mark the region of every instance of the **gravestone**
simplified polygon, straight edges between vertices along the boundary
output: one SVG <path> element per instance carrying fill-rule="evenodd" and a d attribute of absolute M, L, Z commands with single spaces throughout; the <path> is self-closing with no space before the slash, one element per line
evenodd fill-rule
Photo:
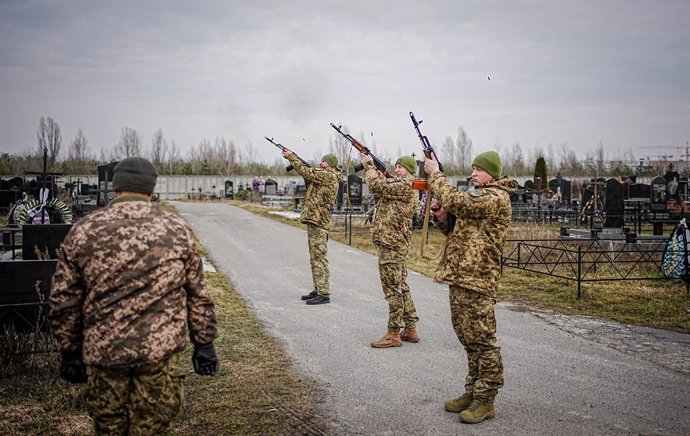
<path fill-rule="evenodd" d="M 362 192 L 363 178 L 355 174 L 349 174 L 347 178 L 347 190 L 350 203 L 353 206 L 362 206 Z"/>
<path fill-rule="evenodd" d="M 687 201 L 688 199 L 689 181 L 687 177 L 681 177 L 679 180 L 678 192 L 679 200 L 682 201 Z"/>
<path fill-rule="evenodd" d="M 295 196 L 304 196 L 306 195 L 307 187 L 305 184 L 298 184 L 296 187 L 295 192 Z"/>
<path fill-rule="evenodd" d="M 97 204 L 98 207 L 102 207 L 107 205 L 109 201 L 116 197 L 112 187 L 113 173 L 114 167 L 120 162 L 111 162 L 111 163 L 97 167 L 98 177 Z"/>
<path fill-rule="evenodd" d="M 581 205 L 583 205 L 583 207 L 588 204 L 594 195 L 594 191 L 592 186 L 588 186 L 583 190 L 582 194 Z"/>
<path fill-rule="evenodd" d="M 36 253 L 37 249 L 43 257 L 47 251 L 49 259 L 57 259 L 57 250 L 60 245 L 71 228 L 71 224 L 46 224 L 40 225 L 24 225 L 22 228 L 22 260 L 38 260 L 40 256 Z"/>
<path fill-rule="evenodd" d="M 295 194 L 296 187 L 297 183 L 295 181 L 292 181 L 288 182 L 286 190 L 286 195 L 290 196 L 294 196 Z"/>
<path fill-rule="evenodd" d="M 518 186 L 518 187 L 514 192 L 510 194 L 510 199 L 511 203 L 524 203 L 526 202 L 525 189 L 524 187 Z"/>
<path fill-rule="evenodd" d="M 460 192 L 468 191 L 469 187 L 469 181 L 465 180 L 458 180 L 456 184 L 456 189 Z"/>
<path fill-rule="evenodd" d="M 629 199 L 650 199 L 651 186 L 647 184 L 638 183 L 634 183 L 629 186 Z"/>
<path fill-rule="evenodd" d="M 267 195 L 276 195 L 277 193 L 277 182 L 274 180 L 269 178 L 265 181 L 264 186 L 264 193 Z"/>
<path fill-rule="evenodd" d="M 227 198 L 233 198 L 234 194 L 234 185 L 233 181 L 227 180 L 224 183 L 224 197 Z"/>
<path fill-rule="evenodd" d="M 562 202 L 567 205 L 571 204 L 572 196 L 572 182 L 569 180 L 565 179 L 561 179 L 561 194 Z"/>
<path fill-rule="evenodd" d="M 0 310 L 0 331 L 5 326 L 13 325 L 16 331 L 21 333 L 32 332 L 37 328 L 43 331 L 48 331 L 49 325 L 45 315 L 48 309 L 44 303 L 48 300 L 52 277 L 55 272 L 57 261 L 53 260 L 42 261 L 34 260 L 0 262 Z"/>
<path fill-rule="evenodd" d="M 623 227 L 624 223 L 624 186 L 616 178 L 611 178 L 606 181 L 605 190 L 605 203 L 604 201 L 605 216 L 604 227 Z"/>
<path fill-rule="evenodd" d="M 335 204 L 336 210 L 342 210 L 343 206 L 343 205 L 347 204 L 345 197 L 345 194 L 347 186 L 347 182 L 343 180 L 338 183 L 338 192 L 337 192 Z"/>
<path fill-rule="evenodd" d="M 651 210 L 656 211 L 666 211 L 667 191 L 667 182 L 665 178 L 661 177 L 657 177 L 652 180 L 651 184 L 650 193 L 650 206 Z"/>

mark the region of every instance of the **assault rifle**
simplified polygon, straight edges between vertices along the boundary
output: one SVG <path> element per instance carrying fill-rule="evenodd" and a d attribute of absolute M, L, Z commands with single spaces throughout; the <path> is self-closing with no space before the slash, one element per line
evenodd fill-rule
<path fill-rule="evenodd" d="M 410 110 L 409 114 L 422 145 L 425 156 L 430 159 L 433 155 L 439 163 L 439 170 L 443 171 L 442 165 L 440 162 L 427 137 L 420 132 L 419 125 L 424 121 L 417 121 L 413 113 Z"/>
<path fill-rule="evenodd" d="M 377 170 L 381 171 L 386 177 L 391 177 L 387 170 L 386 166 L 379 158 L 372 154 L 370 150 L 360 142 L 353 137 L 349 134 L 342 131 L 340 126 L 330 123 L 331 126 L 346 139 L 361 153 L 371 156 L 374 164 Z M 356 165 L 354 169 L 356 173 L 364 169 L 363 165 L 361 164 Z"/>
<path fill-rule="evenodd" d="M 444 170 L 427 137 L 421 133 L 419 126 L 423 121 L 418 121 L 410 110 L 409 115 L 413 123 L 414 127 L 421 142 L 425 156 L 431 160 L 432 155 L 437 160 L 440 172 Z M 420 240 L 420 255 L 424 258 L 424 248 L 428 227 L 429 214 L 431 209 L 431 192 L 427 189 L 423 224 L 422 237 Z M 456 221 L 456 216 L 447 212 L 447 222 L 449 231 L 452 231 Z M 434 212 L 438 210 L 438 208 L 434 208 Z"/>
<path fill-rule="evenodd" d="M 265 137 L 265 139 L 283 151 L 286 147 L 279 143 L 274 142 L 273 138 L 271 138 Z M 300 157 L 293 151 L 293 153 L 306 167 L 310 167 L 310 164 Z M 292 165 L 290 165 L 286 167 L 286 171 L 288 172 L 294 169 Z"/>

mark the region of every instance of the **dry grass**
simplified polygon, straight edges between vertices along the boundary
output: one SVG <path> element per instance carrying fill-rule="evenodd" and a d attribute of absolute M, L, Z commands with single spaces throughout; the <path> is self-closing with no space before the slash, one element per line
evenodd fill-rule
<path fill-rule="evenodd" d="M 187 400 L 183 416 L 179 419 L 174 433 L 182 435 L 201 434 L 319 434 L 328 433 L 328 420 L 319 415 L 314 407 L 323 394 L 309 382 L 297 375 L 291 361 L 286 356 L 280 343 L 265 333 L 260 323 L 246 309 L 244 303 L 233 290 L 226 277 L 220 273 L 206 273 L 207 281 L 215 302 L 220 336 L 214 343 L 221 362 L 221 369 L 217 377 L 202 377 L 193 375 L 190 364 L 185 384 Z M 191 360 L 191 350 L 187 350 L 185 359 Z"/>
<path fill-rule="evenodd" d="M 279 341 L 266 334 L 262 326 L 246 308 L 243 300 L 238 296 L 225 276 L 217 273 L 206 273 L 208 289 L 214 299 L 218 321 L 219 337 L 214 343 L 221 363 L 221 369 L 215 377 L 202 377 L 193 373 L 191 362 L 191 345 L 186 349 L 183 362 L 187 362 L 187 372 L 185 380 L 185 406 L 183 414 L 175 422 L 173 433 L 177 435 L 202 435 L 210 434 L 237 435 L 330 434 L 330 419 L 319 414 L 317 407 L 324 394 L 306 378 L 298 374 Z M 58 378 L 59 357 L 57 353 L 5 355 L 0 374 L 0 435 L 43 435 L 48 434 L 79 435 L 92 434 L 92 424 L 79 397 L 80 387 L 67 383 Z M 24 350 L 28 336 L 19 336 L 10 331 L 5 349 Z M 201 255 L 206 255 L 206 250 L 200 246 Z M 167 210 L 175 210 L 168 205 L 162 204 Z"/>

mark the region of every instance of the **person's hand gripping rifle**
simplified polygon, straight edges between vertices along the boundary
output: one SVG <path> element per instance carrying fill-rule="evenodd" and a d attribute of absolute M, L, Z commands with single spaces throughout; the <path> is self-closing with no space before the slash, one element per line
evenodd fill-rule
<path fill-rule="evenodd" d="M 295 154 L 295 155 L 306 167 L 310 167 L 309 163 L 307 162 L 292 151 L 283 146 L 282 144 L 274 142 L 273 138 L 271 138 L 265 137 L 265 139 L 280 149 L 283 153 L 283 157 L 286 158 L 291 154 Z M 286 171 L 288 172 L 294 169 L 292 165 L 290 165 L 286 167 Z"/>
<path fill-rule="evenodd" d="M 370 156 L 373 163 L 377 170 L 381 172 L 385 177 L 391 177 L 387 170 L 386 166 L 379 158 L 372 154 L 370 150 L 364 145 L 356 139 L 349 134 L 342 131 L 342 126 L 337 126 L 333 123 L 330 123 L 331 127 L 335 129 L 339 133 L 355 147 L 361 154 Z M 357 172 L 361 171 L 364 167 L 363 164 L 359 164 L 353 169 Z"/>

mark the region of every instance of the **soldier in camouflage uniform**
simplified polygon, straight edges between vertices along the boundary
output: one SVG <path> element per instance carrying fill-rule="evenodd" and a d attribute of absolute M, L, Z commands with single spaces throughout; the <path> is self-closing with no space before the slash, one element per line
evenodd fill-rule
<path fill-rule="evenodd" d="M 327 253 L 327 246 L 329 231 L 331 224 L 331 210 L 337 196 L 339 184 L 343 178 L 341 172 L 337 167 L 337 158 L 332 154 L 323 155 L 319 168 L 312 168 L 304 165 L 296 155 L 286 148 L 283 152 L 283 157 L 289 160 L 295 171 L 303 177 L 307 186 L 307 190 L 303 205 L 301 216 L 301 222 L 307 225 L 308 242 L 313 283 L 313 290 L 308 294 L 304 295 L 300 298 L 308 305 L 325 304 L 330 303 L 329 272 Z"/>
<path fill-rule="evenodd" d="M 370 192 L 373 194 L 376 206 L 376 212 L 373 221 L 373 242 L 377 250 L 380 276 L 384 295 L 389 305 L 389 315 L 386 335 L 370 343 L 373 348 L 399 347 L 405 341 L 414 343 L 419 342 L 420 338 L 416 330 L 418 317 L 407 280 L 405 260 L 409 251 L 412 232 L 412 219 L 418 203 L 417 194 L 412 188 L 413 176 L 417 171 L 417 164 L 412 156 L 404 156 L 397 160 L 395 166 L 396 178 L 386 178 L 373 164 L 371 156 L 361 153 L 365 171 L 364 177 Z"/>
<path fill-rule="evenodd" d="M 193 238 L 185 223 L 179 216 L 154 206 L 150 201 L 157 177 L 154 166 L 142 157 L 126 158 L 114 168 L 113 187 L 117 195 L 107 206 L 83 218 L 74 225 L 61 246 L 57 268 L 52 281 L 49 316 L 56 345 L 62 356 L 59 376 L 73 383 L 87 383 L 81 393 L 94 423 L 95 433 L 124 435 L 156 434 L 168 431 L 171 423 L 181 410 L 183 402 L 183 371 L 179 363 L 179 357 L 186 344 L 185 333 L 188 325 L 190 338 L 194 346 L 193 365 L 196 373 L 213 376 L 219 366 L 213 345 L 217 333 L 214 305 L 205 287 L 201 260 Z"/>
<path fill-rule="evenodd" d="M 472 180 L 474 188 L 466 192 L 460 192 L 448 184 L 435 159 L 425 159 L 424 169 L 429 176 L 429 185 L 443 206 L 434 212 L 434 218 L 447 236 L 447 244 L 438 268 L 435 281 L 449 284 L 451 317 L 454 329 L 467 354 L 468 364 L 468 373 L 465 380 L 465 392 L 459 397 L 445 402 L 446 410 L 460 414 L 460 420 L 467 423 L 477 423 L 495 416 L 494 399 L 498 389 L 503 386 L 503 369 L 500 351 L 496 338 L 496 323 L 494 308 L 500 271 L 500 259 L 508 228 L 511 221 L 511 206 L 509 195 L 518 187 L 515 182 L 501 176 L 502 165 L 497 152 L 487 152 L 477 155 L 472 164 Z M 452 229 L 447 227 L 447 213 L 453 213 L 457 219 Z"/>

